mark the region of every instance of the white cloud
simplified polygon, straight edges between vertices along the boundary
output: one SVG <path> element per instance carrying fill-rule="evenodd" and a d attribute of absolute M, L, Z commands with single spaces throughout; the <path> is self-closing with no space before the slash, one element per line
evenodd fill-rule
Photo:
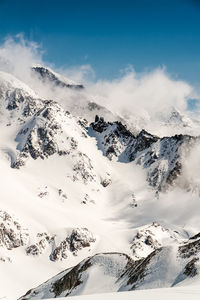
<path fill-rule="evenodd" d="M 200 161 L 200 155 L 199 157 L 200 149 L 200 142 L 199 142 L 197 143 L 196 143 L 189 149 L 184 148 L 184 151 L 182 161 L 182 175 L 179 180 L 180 180 L 180 184 L 187 188 L 195 191 L 196 189 L 200 194 L 199 186 L 200 188 L 200 167 L 199 169 Z"/>
<path fill-rule="evenodd" d="M 86 86 L 88 82 L 92 82 L 95 78 L 95 73 L 91 65 L 87 64 L 85 65 L 75 66 L 68 68 L 63 68 L 57 69 L 57 72 L 59 72 L 63 75 L 73 80 L 78 83 L 86 84 Z"/>
<path fill-rule="evenodd" d="M 158 110 L 162 110 L 173 106 L 181 110 L 185 110 L 187 106 L 187 102 L 186 100 L 192 92 L 192 87 L 187 83 L 182 81 L 174 80 L 166 73 L 165 69 L 157 69 L 148 73 L 138 74 L 130 67 L 127 72 L 119 78 L 111 81 L 98 81 L 94 84 L 90 84 L 90 91 L 96 95 L 97 99 L 103 104 L 107 104 L 110 108 L 115 110 L 118 112 L 125 111 L 134 112 L 141 112 L 146 109 L 149 113 L 153 113 Z"/>
<path fill-rule="evenodd" d="M 107 107 L 114 112 L 122 115 L 129 114 L 150 115 L 154 117 L 156 112 L 165 110 L 170 107 L 174 106 L 181 111 L 187 110 L 187 100 L 194 92 L 192 87 L 186 82 L 172 79 L 164 68 L 159 68 L 153 71 L 142 73 L 136 73 L 131 65 L 120 72 L 118 79 L 108 80 L 95 80 L 95 72 L 89 64 L 85 65 L 59 69 L 56 71 L 78 83 L 83 83 L 86 87 L 86 91 L 82 93 L 84 101 L 90 100 L 94 100 L 98 103 Z M 61 101 L 66 99 L 75 101 L 77 97 L 73 91 L 64 91 L 60 88 L 52 90 L 49 86 L 42 85 L 30 71 L 31 66 L 37 64 L 47 65 L 53 67 L 48 63 L 44 62 L 42 56 L 43 52 L 37 43 L 31 42 L 24 39 L 23 35 L 18 35 L 14 37 L 8 37 L 0 47 L 0 69 L 11 73 L 38 91 L 41 96 Z"/>
<path fill-rule="evenodd" d="M 4 42 L 0 47 L 0 66 L 1 70 L 7 72 L 11 73 L 20 79 L 26 79 L 30 74 L 30 68 L 33 64 L 37 64 L 42 62 L 42 52 L 38 44 L 34 42 L 25 40 L 22 34 L 19 34 L 13 37 L 7 37 Z"/>

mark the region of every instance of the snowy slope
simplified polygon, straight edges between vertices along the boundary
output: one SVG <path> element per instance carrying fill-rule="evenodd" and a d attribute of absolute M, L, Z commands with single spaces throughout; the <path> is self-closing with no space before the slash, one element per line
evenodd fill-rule
<path fill-rule="evenodd" d="M 138 291 L 122 293 L 117 293 L 97 294 L 95 295 L 95 299 L 99 300 L 103 298 L 103 299 L 108 300 L 121 300 L 125 299 L 128 300 L 132 300 L 133 298 L 137 300 L 158 300 L 162 298 L 163 300 L 167 300 L 170 298 L 174 299 L 175 298 L 178 300 L 186 300 L 189 298 L 194 300 L 199 299 L 200 294 L 200 290 L 198 286 L 193 286 L 189 287 L 185 287 L 169 289 L 165 288 L 159 289 L 153 289 L 146 291 Z M 94 299 L 94 295 L 89 295 L 85 296 L 76 296 L 76 300 L 90 300 Z M 67 298 L 71 300 L 75 298 L 72 297 Z M 60 298 L 60 300 L 62 300 L 67 299 L 65 298 Z"/>

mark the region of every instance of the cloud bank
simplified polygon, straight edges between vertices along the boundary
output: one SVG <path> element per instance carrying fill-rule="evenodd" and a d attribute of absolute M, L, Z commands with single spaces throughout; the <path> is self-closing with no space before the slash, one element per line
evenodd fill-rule
<path fill-rule="evenodd" d="M 38 44 L 34 42 L 25 40 L 22 34 L 18 34 L 17 36 L 11 37 L 7 37 L 4 42 L 4 43 L 0 45 L 0 67 L 1 71 L 9 72 L 20 79 L 24 79 L 28 76 L 30 76 L 30 67 L 34 64 L 38 64 L 42 63 L 42 55 L 43 53 L 40 48 Z"/>
<path fill-rule="evenodd" d="M 91 91 L 100 97 L 102 103 L 110 106 L 110 108 L 115 107 L 116 110 L 120 111 L 124 110 L 130 112 L 130 109 L 134 114 L 134 111 L 139 112 L 146 110 L 152 113 L 158 110 L 162 110 L 173 106 L 181 110 L 186 110 L 187 106 L 187 98 L 192 94 L 192 87 L 185 82 L 171 79 L 169 75 L 166 72 L 164 68 L 159 68 L 148 73 L 138 74 L 132 69 L 119 78 L 111 81 L 98 81 L 90 85 Z"/>
<path fill-rule="evenodd" d="M 79 83 L 83 83 L 86 87 L 86 91 L 82 92 L 83 101 L 95 101 L 101 105 L 105 106 L 115 113 L 122 115 L 133 114 L 137 114 L 144 117 L 149 117 L 149 115 L 153 118 L 157 112 L 162 112 L 174 107 L 183 112 L 187 110 L 187 99 L 191 97 L 194 93 L 194 89 L 186 82 L 179 80 L 174 80 L 167 72 L 165 68 L 158 68 L 152 71 L 144 73 L 136 73 L 132 67 L 119 74 L 118 79 L 108 80 L 95 80 L 95 73 L 90 65 L 84 65 L 82 66 L 74 66 L 70 68 L 56 70 L 67 77 Z M 50 98 L 55 97 L 55 100 L 76 101 L 77 95 L 74 94 L 75 92 L 63 90 L 59 88 L 53 91 L 50 87 L 42 85 L 30 70 L 32 66 L 38 64 L 53 67 L 53 65 L 44 61 L 42 56 L 43 52 L 37 43 L 25 40 L 22 34 L 14 37 L 8 37 L 0 47 L 0 70 L 11 73 L 19 79 L 23 80 L 31 87 L 37 90 L 40 96 Z"/>

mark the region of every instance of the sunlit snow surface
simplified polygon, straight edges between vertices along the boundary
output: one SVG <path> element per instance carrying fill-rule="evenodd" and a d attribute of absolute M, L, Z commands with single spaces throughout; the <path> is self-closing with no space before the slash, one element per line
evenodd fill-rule
<path fill-rule="evenodd" d="M 69 297 L 67 299 L 72 300 L 94 300 L 92 299 L 99 300 L 103 299 L 106 300 L 133 300 L 131 299 L 140 300 L 161 300 L 159 299 L 166 300 L 173 299 L 182 300 L 195 299 L 193 300 L 199 299 L 200 295 L 200 288 L 195 286 L 193 287 L 187 287 L 168 289 L 158 289 L 146 290 L 140 291 L 115 293 L 99 294 L 83 296 Z M 61 300 L 65 300 L 66 298 L 58 298 Z"/>

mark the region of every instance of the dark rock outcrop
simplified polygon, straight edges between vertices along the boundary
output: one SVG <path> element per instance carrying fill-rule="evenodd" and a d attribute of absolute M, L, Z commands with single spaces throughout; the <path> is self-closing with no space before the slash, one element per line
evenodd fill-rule
<path fill-rule="evenodd" d="M 28 243 L 29 235 L 28 230 L 22 227 L 22 225 L 9 214 L 8 213 L 4 211 L 0 211 L 0 247 L 4 247 L 8 250 L 11 250 L 18 247 L 26 245 Z"/>
<path fill-rule="evenodd" d="M 65 240 L 61 241 L 59 245 L 57 245 L 50 255 L 50 259 L 54 261 L 65 259 L 67 258 L 70 252 L 74 255 L 77 255 L 78 251 L 79 251 L 84 248 L 90 247 L 92 243 L 93 243 L 97 240 L 96 239 L 90 231 L 86 228 L 75 228 L 77 229 L 73 229 L 71 233 L 67 236 Z"/>
<path fill-rule="evenodd" d="M 41 66 L 39 67 L 33 67 L 32 70 L 37 74 L 38 74 L 41 79 L 42 80 L 48 83 L 48 82 L 60 87 L 65 88 L 69 88 L 79 90 L 84 88 L 84 86 L 79 84 L 75 84 L 67 83 L 58 78 L 55 73 L 50 70 L 50 69 Z"/>

